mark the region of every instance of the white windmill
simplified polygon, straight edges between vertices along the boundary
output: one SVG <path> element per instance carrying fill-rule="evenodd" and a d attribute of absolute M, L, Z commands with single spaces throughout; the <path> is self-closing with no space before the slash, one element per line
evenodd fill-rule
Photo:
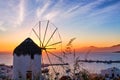
<path fill-rule="evenodd" d="M 33 42 L 31 38 L 28 38 L 22 42 L 19 46 L 15 48 L 13 55 L 14 55 L 13 66 L 13 79 L 16 80 L 22 79 L 23 80 L 42 80 L 41 72 L 42 62 L 42 55 L 43 51 L 45 52 L 47 56 L 50 63 L 51 64 L 52 64 L 52 60 L 51 62 L 49 55 L 47 54 L 50 54 L 57 57 L 57 58 L 61 58 L 60 57 L 56 55 L 49 51 L 47 50 L 50 49 L 56 49 L 56 47 L 55 46 L 60 44 L 62 43 L 61 38 L 58 31 L 58 28 L 53 24 L 48 21 L 42 22 L 43 21 L 39 21 L 39 23 L 35 26 L 39 25 L 39 27 L 35 28 L 36 27 L 32 28 L 32 30 L 36 36 L 38 40 L 39 44 L 39 46 L 35 43 Z M 50 30 L 50 26 L 53 26 L 52 30 L 51 28 Z M 46 28 L 45 26 L 46 24 Z M 43 32 L 43 36 L 42 34 Z"/>

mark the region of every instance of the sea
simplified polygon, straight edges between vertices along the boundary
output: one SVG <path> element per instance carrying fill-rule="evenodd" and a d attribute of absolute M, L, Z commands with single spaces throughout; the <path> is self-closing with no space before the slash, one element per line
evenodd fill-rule
<path fill-rule="evenodd" d="M 95 53 L 91 53 L 87 54 L 83 53 L 76 53 L 76 55 L 72 54 L 62 55 L 60 54 L 56 56 L 62 57 L 62 58 L 65 63 L 69 63 L 71 67 L 72 66 L 73 66 L 76 59 L 81 60 L 85 59 L 90 60 L 107 60 L 105 61 L 109 60 L 107 61 L 112 60 L 120 60 L 120 53 L 112 53 L 108 52 L 110 53 L 106 52 L 108 53 L 104 52 L 99 52 Z M 86 63 L 80 62 L 78 63 L 81 69 L 82 68 L 83 68 L 87 70 L 92 73 L 100 73 L 102 69 L 103 70 L 109 68 L 116 67 L 120 69 L 120 63 L 105 64 L 103 63 Z M 1 53 L 0 56 L 0 64 L 13 65 L 13 54 L 7 54 Z M 52 55 L 50 55 L 51 62 L 56 63 L 60 62 L 59 61 L 59 59 Z M 47 62 L 45 63 L 49 63 L 48 58 L 47 60 L 47 55 L 44 55 L 43 59 L 44 63 Z"/>

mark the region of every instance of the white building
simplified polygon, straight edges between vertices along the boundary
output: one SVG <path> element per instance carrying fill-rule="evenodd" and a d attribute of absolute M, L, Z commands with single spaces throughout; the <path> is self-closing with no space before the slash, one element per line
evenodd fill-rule
<path fill-rule="evenodd" d="M 39 80 L 41 72 L 41 55 L 42 51 L 41 53 L 41 48 L 36 44 L 29 38 L 27 38 L 27 39 L 23 41 L 20 45 L 15 48 L 13 55 L 14 56 L 13 61 L 13 79 L 16 80 L 22 80 L 20 79 L 25 80 L 31 80 L 36 79 L 34 80 L 38 79 Z"/>
<path fill-rule="evenodd" d="M 120 78 L 120 69 L 119 69 L 115 67 L 111 67 L 113 68 L 104 69 L 106 70 L 101 70 L 101 75 L 105 77 L 109 80 L 109 79 L 113 79 L 118 78 L 116 79 Z"/>
<path fill-rule="evenodd" d="M 4 64 L 0 64 L 0 80 L 7 79 L 5 80 L 10 79 L 12 79 L 12 73 L 13 75 L 12 66 L 8 66 Z"/>

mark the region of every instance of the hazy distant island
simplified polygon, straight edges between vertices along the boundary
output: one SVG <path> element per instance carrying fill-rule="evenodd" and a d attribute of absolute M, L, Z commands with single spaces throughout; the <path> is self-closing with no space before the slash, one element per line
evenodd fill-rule
<path fill-rule="evenodd" d="M 120 51 L 114 51 L 116 52 L 112 52 L 115 53 L 120 53 Z"/>
<path fill-rule="evenodd" d="M 84 51 L 91 50 L 91 52 L 102 52 L 115 53 L 120 53 L 120 44 L 115 44 L 117 45 L 113 45 L 108 47 L 98 47 L 94 46 L 84 47 L 78 50 L 80 51 Z"/>

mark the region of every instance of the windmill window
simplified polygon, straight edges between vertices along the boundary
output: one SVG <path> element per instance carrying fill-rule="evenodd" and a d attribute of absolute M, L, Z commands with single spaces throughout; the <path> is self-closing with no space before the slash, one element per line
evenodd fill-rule
<path fill-rule="evenodd" d="M 34 54 L 31 54 L 31 59 L 34 59 Z"/>
<path fill-rule="evenodd" d="M 27 71 L 26 76 L 27 80 L 32 80 L 32 71 Z"/>
<path fill-rule="evenodd" d="M 114 73 L 112 73 L 112 78 L 114 78 Z"/>

